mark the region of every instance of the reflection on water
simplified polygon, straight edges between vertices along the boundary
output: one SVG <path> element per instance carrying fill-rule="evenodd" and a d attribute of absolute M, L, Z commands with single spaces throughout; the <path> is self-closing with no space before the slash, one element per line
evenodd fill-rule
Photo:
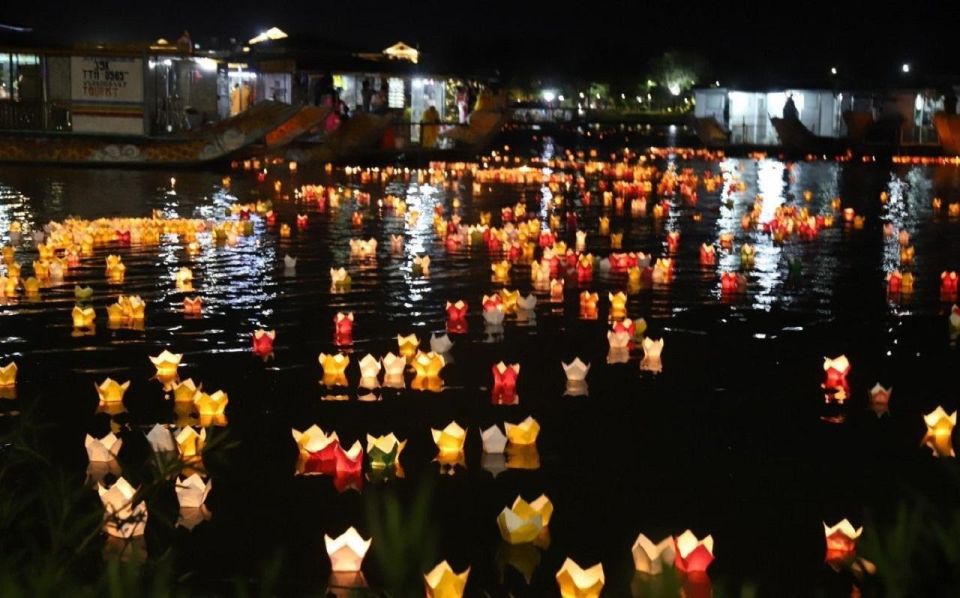
<path fill-rule="evenodd" d="M 534 173 L 569 176 L 563 184 L 475 182 L 467 175 L 393 177 L 385 186 L 342 171 L 271 173 L 263 183 L 238 174 L 226 186 L 219 173 L 0 168 L 0 239 L 9 243 L 11 223 L 23 224 L 16 256 L 27 276 L 38 254 L 30 239 L 51 219 L 160 215 L 237 221 L 236 202 L 271 202 L 277 221 L 252 213 L 252 233 L 217 243 L 209 229 L 198 234 L 196 248 L 171 236 L 156 246 L 98 246 L 60 281 L 41 283 L 38 300 L 6 296 L 2 310 L 3 363 L 15 358 L 21 371 L 15 400 L 41 404 L 55 433 L 59 463 L 83 477 L 83 436 L 148 430 L 156 423 L 176 425 L 175 437 L 128 440 L 124 452 L 176 441 L 199 468 L 206 430 L 192 426 L 214 423 L 235 445 L 227 459 L 202 460 L 216 484 L 207 508 L 171 510 L 168 519 L 195 531 L 189 543 L 180 536 L 160 538 L 189 557 L 203 554 L 223 576 L 241 573 L 274 547 L 312 546 L 312 538 L 353 525 L 374 539 L 375 563 L 363 564 L 370 583 L 422 593 L 422 575 L 443 558 L 475 566 L 469 582 L 496 595 L 498 584 L 530 586 L 534 596 L 556 592 L 554 574 L 568 554 L 592 562 L 620 563 L 641 528 L 669 535 L 692 526 L 718 537 L 718 574 L 775 581 L 779 574 L 815 576 L 823 557 L 792 545 L 816 533 L 820 519 L 859 514 L 886 493 L 890 477 L 914 475 L 908 466 L 872 456 L 921 452 L 920 416 L 953 397 L 943 375 L 954 363 L 945 328 L 951 305 L 940 297 L 940 273 L 960 268 L 960 220 L 932 207 L 934 196 L 953 203 L 960 193 L 940 167 L 734 159 L 712 162 L 672 155 L 654 161 L 659 169 L 717 175 L 724 183 L 711 190 L 701 185 L 695 205 L 674 194 L 662 219 L 603 204 L 601 187 L 612 183 L 601 171 L 585 173 L 558 162 L 535 164 Z M 436 210 L 472 225 L 484 211 L 502 228 L 501 209 L 520 202 L 539 219 L 540 231 L 557 219 L 561 241 L 575 247 L 574 219 L 596 264 L 534 282 L 523 258 L 511 264 L 506 282 L 491 282 L 491 264 L 507 258 L 471 241 L 445 245 L 433 226 Z M 556 502 L 555 539 L 547 550 L 500 546 L 494 519 L 508 496 L 544 493 Z M 316 423 L 339 434 L 345 445 L 390 432 L 409 440 L 402 463 L 373 464 L 370 454 L 343 456 L 298 449 L 289 432 Z M 834 197 L 866 218 L 862 230 L 838 221 L 809 241 L 778 241 L 761 226 L 785 208 L 807 209 L 812 216 L 832 213 Z M 167 349 L 184 354 L 178 375 L 230 394 L 227 411 L 197 412 L 192 402 L 168 401 L 174 378 L 158 381 L 147 358 Z M 664 256 L 668 230 L 678 234 L 671 276 L 652 285 L 649 276 L 604 264 L 616 241 L 599 231 L 599 216 L 608 216 L 611 234 L 622 233 L 622 251 Z M 544 429 L 534 445 L 482 453 L 479 429 L 533 415 Z M 353 581 L 331 580 L 316 553 L 286 563 L 293 588 L 352 587 Z M 819 388 L 822 357 L 845 352 L 856 363 L 842 401 Z M 642 334 L 611 333 L 610 317 L 644 319 L 651 338 L 666 339 L 667 362 L 641 349 Z M 107 322 L 105 310 L 122 296 L 139 296 L 146 304 L 143 320 Z M 91 384 L 110 376 L 132 382 L 126 395 L 99 408 Z M 90 287 L 95 323 L 73 329 L 74 286 Z M 396 357 L 398 333 L 432 340 L 419 365 Z M 607 587 L 646 593 L 671 582 L 610 573 Z M 136 475 L 136 465 L 123 460 L 89 466 L 88 481 Z M 313 182 L 334 186 L 338 198 L 323 206 L 289 191 Z M 914 292 L 888 297 L 886 277 L 896 269 L 915 277 Z M 484 315 L 484 294 L 518 301 L 517 313 Z M 742 293 L 721 294 L 720 272 L 739 272 L 747 279 Z M 111 253 L 127 265 L 122 283 L 109 284 L 102 267 Z M 250 348 L 257 329 L 276 330 L 276 343 L 258 357 Z M 520 363 L 524 375 L 491 384 L 491 366 Z M 420 512 L 418 489 L 430 482 L 433 508 L 413 521 L 397 514 Z M 557 363 L 592 363 L 583 379 L 567 378 Z M 184 266 L 192 271 L 192 290 L 178 289 L 173 280 Z M 320 366 L 319 354 L 350 358 L 343 368 Z M 716 246 L 716 266 L 701 265 L 700 246 Z M 858 470 L 835 465 L 836 454 L 858 455 Z M 623 305 L 611 313 L 607 296 L 626 289 Z M 852 487 L 858 492 L 827 496 L 810 489 Z M 337 285 L 330 270 L 343 267 L 351 282 Z M 947 455 L 949 438 L 940 432 L 932 446 Z M 901 254 L 907 236 L 916 258 L 905 264 Z M 352 315 L 349 333 L 341 331 L 337 312 Z M 867 392 L 878 380 L 897 395 Z M 756 204 L 760 213 L 751 227 L 742 224 Z M 425 541 L 420 546 L 403 537 L 408 528 Z M 386 200 L 390 195 L 406 202 L 405 213 Z M 711 591 L 689 579 L 690 592 Z"/>

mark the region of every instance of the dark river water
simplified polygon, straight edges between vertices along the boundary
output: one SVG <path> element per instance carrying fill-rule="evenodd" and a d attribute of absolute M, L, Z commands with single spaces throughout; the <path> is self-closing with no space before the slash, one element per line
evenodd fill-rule
<path fill-rule="evenodd" d="M 179 376 L 228 393 L 227 424 L 208 431 L 209 519 L 190 531 L 177 524 L 177 504 L 172 481 L 148 498 L 147 555 L 171 550 L 194 591 L 229 592 L 231 578 L 255 578 L 270 560 L 279 557 L 282 589 L 290 594 L 321 593 L 331 576 L 322 538 L 355 527 L 374 542 L 362 568 L 371 589 L 411 580 L 445 558 L 457 570 L 471 566 L 467 595 L 557 595 L 556 573 L 567 556 L 585 567 L 602 561 L 609 596 L 646 595 L 634 577 L 631 547 L 641 531 L 656 541 L 687 529 L 716 541 L 710 575 L 715 590 L 752 584 L 765 595 L 811 595 L 814 589 L 849 596 L 851 580 L 824 565 L 824 526 L 846 518 L 866 528 L 892 517 L 905 493 L 919 493 L 938 503 L 955 504 L 956 493 L 941 484 L 946 464 L 923 445 L 924 415 L 940 404 L 950 413 L 957 408 L 957 353 L 946 326 L 951 303 L 940 296 L 940 272 L 960 268 L 960 219 L 947 217 L 946 205 L 960 199 L 957 168 L 733 158 L 720 161 L 670 156 L 651 159 L 662 172 L 669 165 L 722 174 L 744 186 L 727 197 L 727 185 L 699 189 L 696 207 L 673 196 L 668 217 L 658 220 L 602 206 L 599 173 L 585 174 L 590 206 L 574 184 L 562 209 L 551 208 L 553 192 L 538 184 L 482 183 L 450 173 L 445 185 L 396 176 L 386 184 L 365 183 L 341 170 L 271 168 L 264 183 L 247 172 L 84 170 L 0 166 L 0 241 L 9 242 L 9 223 L 21 222 L 25 232 L 16 252 L 26 278 L 37 255 L 28 234 L 51 220 L 121 216 L 235 219 L 228 209 L 236 202 L 274 201 L 276 226 L 254 214 L 252 232 L 229 247 L 201 235 L 196 255 L 170 237 L 156 247 L 100 245 L 58 284 L 42 286 L 39 300 L 7 299 L 0 309 L 0 365 L 13 358 L 19 366 L 18 409 L 42 413 L 53 462 L 83 485 L 86 473 L 85 435 L 119 431 L 122 475 L 135 486 L 151 478 L 150 449 L 143 435 L 154 423 L 181 423 L 147 359 L 165 349 L 184 354 Z M 641 371 L 639 347 L 625 363 L 607 363 L 608 293 L 628 288 L 625 274 L 598 270 L 589 283 L 568 275 L 564 300 L 553 304 L 541 290 L 533 316 L 505 318 L 502 334 L 484 328 L 481 298 L 506 286 L 525 295 L 533 290 L 529 265 L 515 264 L 507 284 L 491 282 L 491 254 L 482 246 L 449 250 L 432 226 L 436 205 L 449 217 L 456 199 L 465 225 L 489 210 L 499 226 L 502 207 L 520 203 L 546 223 L 550 214 L 574 210 L 587 237 L 585 249 L 599 259 L 611 253 L 609 238 L 596 233 L 601 214 L 623 233 L 623 250 L 663 255 L 667 230 L 680 231 L 674 281 L 628 294 L 627 314 L 646 321 L 648 337 L 664 339 L 661 372 Z M 446 329 L 446 301 L 468 302 L 468 331 L 454 336 L 439 392 L 406 389 L 378 388 L 379 402 L 358 401 L 359 358 L 398 351 L 396 335 L 415 333 L 427 351 L 430 336 Z M 383 482 L 368 474 L 350 490 L 329 476 L 295 475 L 298 450 L 290 431 L 315 425 L 338 434 L 344 447 L 390 431 L 408 442 L 401 456 L 403 477 Z M 830 214 L 834 197 L 866 218 L 861 230 L 837 220 L 814 240 L 777 243 L 758 227 L 740 227 L 757 194 L 763 195 L 760 222 L 769 221 L 778 205 L 808 206 L 812 214 Z M 548 548 L 510 549 L 501 539 L 495 517 L 519 495 L 531 501 L 542 493 L 554 503 Z M 529 417 L 541 423 L 536 455 L 513 463 L 482 458 L 480 429 Z M 355 317 L 346 388 L 326 388 L 317 355 L 336 352 L 333 318 L 340 311 Z M 887 295 L 885 276 L 900 265 L 898 240 L 884 235 L 885 222 L 911 233 L 915 290 L 895 300 Z M 442 473 L 430 433 L 454 420 L 466 429 L 465 466 Z M 824 403 L 822 359 L 843 354 L 850 358 L 850 397 L 842 406 Z M 291 198 L 291 189 L 304 184 L 336 185 L 370 193 L 370 208 L 344 197 L 337 208 Z M 122 294 L 137 294 L 147 303 L 143 330 L 108 328 L 105 309 Z M 493 405 L 491 367 L 501 361 L 520 364 L 517 406 Z M 74 285 L 91 286 L 98 325 L 92 335 L 73 335 Z M 722 296 L 718 271 L 739 269 L 744 241 L 757 249 L 744 294 Z M 98 413 L 95 385 L 107 377 L 130 382 L 123 414 Z M 566 396 L 562 363 L 577 357 L 590 364 L 587 396 Z M 700 266 L 699 247 L 733 232 L 735 251 L 718 250 L 717 268 Z M 275 356 L 267 362 L 251 352 L 252 332 L 276 329 Z M 874 383 L 894 387 L 888 414 L 880 418 L 867 407 Z M 579 319 L 579 293 L 586 288 L 600 293 L 598 320 Z M 103 270 L 106 255 L 119 254 L 127 268 L 123 284 L 108 284 Z M 401 198 L 421 215 L 414 224 L 379 203 L 387 194 Z M 351 258 L 349 241 L 373 237 L 380 243 L 373 259 Z M 348 291 L 332 290 L 330 269 L 344 266 L 353 278 Z M 193 293 L 175 288 L 173 276 L 183 266 L 193 269 Z M 202 318 L 184 318 L 183 298 L 202 296 Z M 429 275 L 416 275 L 411 261 L 417 255 L 430 255 Z M 537 140 L 535 154 L 561 156 L 562 148 Z M 574 234 L 562 216 L 560 237 L 573 247 Z M 296 273 L 285 272 L 284 255 L 297 257 Z M 393 234 L 404 236 L 403 251 L 391 252 Z M 305 229 L 294 226 L 297 213 L 309 215 Z M 292 225 L 289 239 L 277 234 L 280 223 Z M 931 209 L 933 197 L 942 197 L 943 213 Z M 350 222 L 356 210 L 364 212 L 360 228 Z"/>

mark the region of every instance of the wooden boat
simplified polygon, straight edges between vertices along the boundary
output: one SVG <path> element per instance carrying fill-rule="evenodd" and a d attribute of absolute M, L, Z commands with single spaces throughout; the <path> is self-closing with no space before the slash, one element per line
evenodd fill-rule
<path fill-rule="evenodd" d="M 943 112 L 936 112 L 933 118 L 934 124 L 943 152 L 948 155 L 960 155 L 960 115 Z"/>
<path fill-rule="evenodd" d="M 719 148 L 726 147 L 730 142 L 730 132 L 724 129 L 713 116 L 706 117 L 694 118 L 694 128 L 698 137 L 707 148 Z"/>
<path fill-rule="evenodd" d="M 226 159 L 251 145 L 262 141 L 270 133 L 291 120 L 300 112 L 300 108 L 277 102 L 259 102 L 242 113 L 208 127 L 175 137 L 126 136 L 41 132 L 0 132 L 0 162 L 100 166 L 125 166 L 148 167 L 187 166 L 207 164 Z"/>
<path fill-rule="evenodd" d="M 835 155 L 843 152 L 843 145 L 840 139 L 818 136 L 805 127 L 799 119 L 786 119 L 775 117 L 770 117 L 770 121 L 776 131 L 784 150 L 791 152 L 806 154 L 820 154 Z"/>

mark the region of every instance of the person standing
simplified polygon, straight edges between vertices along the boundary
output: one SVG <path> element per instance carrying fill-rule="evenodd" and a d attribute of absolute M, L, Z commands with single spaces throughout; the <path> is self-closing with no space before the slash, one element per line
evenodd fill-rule
<path fill-rule="evenodd" d="M 364 79 L 362 83 L 361 95 L 362 99 L 362 108 L 364 112 L 370 112 L 371 108 L 371 104 L 373 96 L 373 91 L 370 85 L 369 79 Z"/>
<path fill-rule="evenodd" d="M 434 105 L 430 105 L 426 111 L 422 114 L 422 133 L 421 140 L 423 148 L 435 148 L 439 131 L 439 124 L 440 120 L 438 111 Z"/>

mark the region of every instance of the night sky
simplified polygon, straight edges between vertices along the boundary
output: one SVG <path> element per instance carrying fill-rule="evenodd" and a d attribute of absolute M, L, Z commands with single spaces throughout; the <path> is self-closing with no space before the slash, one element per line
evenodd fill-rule
<path fill-rule="evenodd" d="M 34 27 L 40 39 L 109 42 L 151 40 L 161 36 L 174 40 L 185 27 L 200 44 L 212 37 L 246 39 L 271 26 L 376 51 L 400 39 L 420 47 L 426 54 L 463 67 L 491 66 L 510 76 L 536 75 L 547 78 L 635 78 L 652 57 L 668 49 L 695 51 L 707 58 L 711 77 L 768 77 L 774 71 L 778 76 L 810 78 L 822 76 L 833 66 L 859 80 L 895 78 L 901 63 L 910 61 L 917 75 L 960 73 L 960 49 L 956 30 L 960 24 L 960 8 L 955 2 L 916 0 L 890 7 L 887 2 L 723 2 L 697 3 L 593 0 L 576 3 L 486 0 L 477 2 L 326 0 L 137 3 L 129 1 L 101 0 L 94 2 L 4 2 L 0 22 Z"/>

